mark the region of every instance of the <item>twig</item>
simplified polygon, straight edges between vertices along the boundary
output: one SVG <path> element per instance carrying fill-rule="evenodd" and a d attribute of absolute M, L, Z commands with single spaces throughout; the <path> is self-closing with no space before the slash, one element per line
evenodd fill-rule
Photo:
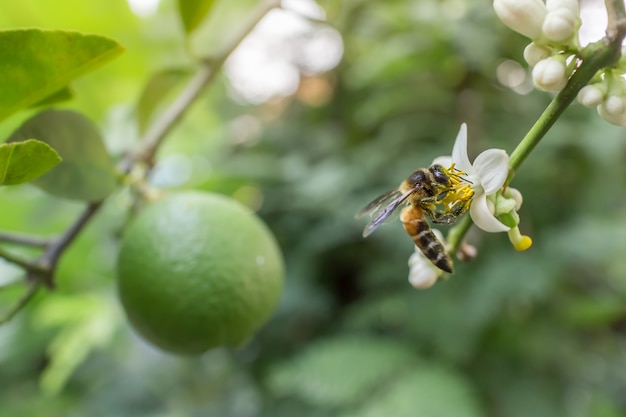
<path fill-rule="evenodd" d="M 210 59 L 206 60 L 184 90 L 172 104 L 150 128 L 143 139 L 141 149 L 133 158 L 135 162 L 140 161 L 144 162 L 151 166 L 153 165 L 155 153 L 169 132 L 174 127 L 191 105 L 198 97 L 207 85 L 211 83 L 227 59 L 258 23 L 269 11 L 280 6 L 280 0 L 266 0 L 261 2 L 251 14 L 237 35 Z"/>
<path fill-rule="evenodd" d="M 623 0 L 606 0 L 606 6 L 609 18 L 605 38 L 584 48 L 581 52 L 582 63 L 579 68 L 575 71 L 562 91 L 557 94 L 525 136 L 511 154 L 509 161 L 509 173 L 504 185 L 506 187 L 512 180 L 516 171 L 530 154 L 561 115 L 575 99 L 578 93 L 596 74 L 599 70 L 616 64 L 621 56 L 621 45 L 626 33 L 626 12 Z M 452 253 L 456 252 L 470 225 L 469 220 L 465 220 L 449 231 L 449 238 Z"/>
<path fill-rule="evenodd" d="M 103 202 L 98 202 L 90 203 L 70 227 L 66 230 L 64 234 L 54 241 L 42 255 L 38 261 L 45 269 L 46 273 L 41 275 L 47 287 L 51 289 L 54 288 L 54 272 L 59 259 L 65 250 L 89 221 L 94 216 L 101 206 Z"/>
<path fill-rule="evenodd" d="M 119 168 L 121 172 L 128 173 L 136 163 L 143 162 L 153 166 L 155 154 L 171 130 L 182 118 L 188 109 L 211 83 L 227 59 L 237 47 L 269 11 L 280 6 L 280 0 L 263 0 L 252 12 L 235 37 L 228 43 L 210 60 L 206 60 L 179 96 L 163 113 L 141 140 L 139 151 L 133 154 L 129 154 L 120 164 Z M 26 306 L 33 297 L 43 282 L 50 289 L 54 288 L 54 275 L 58 261 L 66 249 L 98 211 L 104 202 L 100 201 L 89 204 L 67 231 L 57 239 L 45 244 L 46 250 L 35 263 L 27 262 L 0 251 L 0 256 L 20 266 L 29 271 L 30 285 L 27 292 L 10 311 L 5 317 L 0 319 L 0 324 L 5 323 Z"/>
<path fill-rule="evenodd" d="M 10 243 L 26 246 L 45 248 L 51 243 L 52 239 L 34 235 L 30 235 L 19 233 L 12 233 L 0 232 L 0 241 Z"/>
<path fill-rule="evenodd" d="M 29 303 L 36 294 L 41 284 L 40 280 L 34 279 L 29 282 L 27 291 L 25 293 L 9 310 L 4 316 L 0 317 L 0 326 L 8 322 L 20 311 Z"/>
<path fill-rule="evenodd" d="M 18 266 L 27 271 L 31 271 L 37 273 L 47 273 L 47 268 L 43 267 L 38 263 L 25 260 L 6 251 L 0 248 L 0 258 L 2 258 L 6 261 L 14 264 Z"/>
<path fill-rule="evenodd" d="M 624 38 L 626 30 L 626 13 L 623 0 L 606 0 L 605 3 L 607 11 L 607 15 L 608 19 L 607 24 L 606 37 L 609 41 L 609 42 Z"/>
<path fill-rule="evenodd" d="M 622 1 L 609 0 L 607 4 L 607 9 L 612 17 L 607 27 L 607 37 L 593 44 L 588 45 L 582 52 L 582 65 L 575 71 L 562 91 L 557 94 L 513 152 L 509 160 L 509 174 L 505 186 L 509 184 L 518 168 L 541 140 L 560 116 L 576 97 L 578 93 L 596 74 L 601 69 L 613 65 L 619 60 L 621 53 L 621 43 L 625 33 L 623 25 L 624 5 Z M 617 26 L 620 21 L 623 26 Z"/>

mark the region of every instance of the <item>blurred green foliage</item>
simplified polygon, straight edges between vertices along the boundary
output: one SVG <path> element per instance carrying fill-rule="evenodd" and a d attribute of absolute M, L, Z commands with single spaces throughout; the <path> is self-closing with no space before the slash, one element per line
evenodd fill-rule
<path fill-rule="evenodd" d="M 102 211 L 62 258 L 56 291 L 39 295 L 33 304 L 0 331 L 0 416 L 285 416 L 385 416 L 619 417 L 626 414 L 626 204 L 626 131 L 603 122 L 594 112 L 575 105 L 566 112 L 521 169 L 512 184 L 524 194 L 521 229 L 536 242 L 528 252 L 516 253 L 504 236 L 469 232 L 480 253 L 473 263 L 457 263 L 457 274 L 426 291 L 414 291 L 406 281 L 412 244 L 396 221 L 364 241 L 353 213 L 378 194 L 395 186 L 415 168 L 429 165 L 434 157 L 449 153 L 460 122 L 469 122 L 470 155 L 492 146 L 512 151 L 551 98 L 542 92 L 519 94 L 499 83 L 495 72 L 505 58 L 522 62 L 523 39 L 498 23 L 489 3 L 464 0 L 322 1 L 345 46 L 341 64 L 329 74 L 306 76 L 295 96 L 255 106 L 242 104 L 230 98 L 227 78 L 221 77 L 172 134 L 159 156 L 161 172 L 178 171 L 181 159 L 191 174 L 182 186 L 222 192 L 258 209 L 278 238 L 286 257 L 288 277 L 282 302 L 272 321 L 245 347 L 234 352 L 218 348 L 198 358 L 176 358 L 154 350 L 131 333 L 115 297 L 113 264 L 129 198 L 123 190 L 111 196 Z M 151 75 L 168 68 L 185 68 L 184 30 L 177 18 L 175 1 L 163 1 L 158 14 L 143 20 L 133 16 L 125 2 L 69 0 L 62 4 L 30 0 L 4 6 L 0 27 L 32 26 L 94 32 L 116 39 L 128 49 L 120 59 L 77 81 L 69 107 L 83 111 L 102 128 L 110 151 L 116 156 L 135 143 L 134 108 Z M 30 186 L 0 188 L 0 229 L 51 235 L 63 231 L 80 210 L 81 204 L 53 199 Z M 26 117 L 16 114 L 0 127 L 4 138 Z M 0 292 L 0 310 L 18 296 L 17 291 Z M 0 262 L 3 282 L 19 272 Z M 304 90 L 307 84 L 328 87 Z"/>

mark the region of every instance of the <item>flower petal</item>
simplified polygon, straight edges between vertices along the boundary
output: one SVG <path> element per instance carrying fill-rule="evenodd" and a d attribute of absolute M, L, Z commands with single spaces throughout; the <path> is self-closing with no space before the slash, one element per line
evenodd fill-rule
<path fill-rule="evenodd" d="M 467 173 L 467 174 L 472 175 L 473 173 L 472 165 L 469 160 L 467 150 L 467 127 L 466 123 L 462 123 L 454 144 L 452 154 L 452 159 L 456 164 L 456 168 Z"/>
<path fill-rule="evenodd" d="M 453 161 L 451 156 L 439 156 L 433 160 L 432 165 L 438 164 L 443 166 L 448 169 L 451 165 Z"/>
<path fill-rule="evenodd" d="M 508 231 L 510 228 L 502 223 L 492 214 L 487 205 L 486 194 L 482 194 L 474 198 L 470 207 L 470 215 L 473 221 L 477 226 L 485 231 L 492 233 L 503 232 Z"/>
<path fill-rule="evenodd" d="M 498 149 L 488 149 L 477 156 L 473 164 L 474 174 L 480 178 L 480 181 L 485 193 L 490 196 L 502 187 L 508 174 L 508 163 L 509 157 L 504 150 Z"/>

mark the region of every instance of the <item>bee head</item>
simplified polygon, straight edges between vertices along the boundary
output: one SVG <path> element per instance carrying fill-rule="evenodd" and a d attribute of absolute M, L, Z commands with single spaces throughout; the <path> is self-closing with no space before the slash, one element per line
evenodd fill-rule
<path fill-rule="evenodd" d="M 421 169 L 414 172 L 408 177 L 406 181 L 408 182 L 410 186 L 414 187 L 419 184 L 423 184 L 426 182 L 427 178 L 427 172 L 423 169 Z"/>
<path fill-rule="evenodd" d="M 450 177 L 447 171 L 442 165 L 438 164 L 433 164 L 429 169 L 429 170 L 432 174 L 436 182 L 439 183 L 443 185 L 448 185 L 450 180 Z"/>

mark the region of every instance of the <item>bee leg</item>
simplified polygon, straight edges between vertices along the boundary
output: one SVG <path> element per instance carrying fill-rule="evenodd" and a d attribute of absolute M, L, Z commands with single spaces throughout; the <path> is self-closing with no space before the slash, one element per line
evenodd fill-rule
<path fill-rule="evenodd" d="M 450 224 L 454 223 L 457 219 L 458 216 L 452 213 L 433 212 L 435 213 L 429 213 L 431 219 L 432 219 L 433 223 L 440 224 Z"/>
<path fill-rule="evenodd" d="M 458 217 L 465 213 L 468 209 L 470 206 L 470 201 L 458 200 L 456 200 L 449 209 L 450 212 L 453 216 Z"/>

